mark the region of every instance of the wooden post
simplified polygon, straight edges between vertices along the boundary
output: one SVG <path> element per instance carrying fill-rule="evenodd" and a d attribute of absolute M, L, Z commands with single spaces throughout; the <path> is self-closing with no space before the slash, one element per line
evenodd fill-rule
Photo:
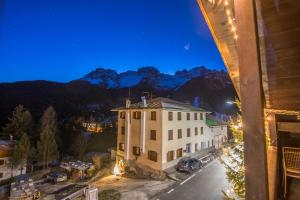
<path fill-rule="evenodd" d="M 264 104 L 262 87 L 260 61 L 260 56 L 258 40 L 255 4 L 254 0 L 235 0 L 235 12 L 238 38 L 237 39 L 238 58 L 240 82 L 240 94 L 242 106 L 243 127 L 244 135 L 245 180 L 246 182 L 246 199 L 264 200 L 268 200 L 268 175 L 267 168 L 266 145 L 264 125 Z"/>

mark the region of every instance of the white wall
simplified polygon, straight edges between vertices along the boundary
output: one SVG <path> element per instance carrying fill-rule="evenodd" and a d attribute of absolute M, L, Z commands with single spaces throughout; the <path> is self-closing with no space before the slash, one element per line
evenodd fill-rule
<path fill-rule="evenodd" d="M 218 142 L 219 138 L 227 137 L 227 126 L 219 127 L 221 126 L 208 127 L 206 123 L 206 113 L 202 112 L 204 118 L 200 121 L 200 112 L 197 112 L 197 120 L 194 119 L 194 112 L 190 111 L 185 111 L 157 109 L 146 109 L 140 110 L 128 110 L 130 118 L 129 121 L 130 128 L 126 129 L 126 134 L 130 134 L 128 158 L 130 160 L 134 160 L 138 163 L 145 165 L 158 170 L 163 170 L 175 165 L 180 158 L 177 160 L 176 150 L 180 148 L 184 150 L 186 149 L 186 144 L 191 143 L 191 153 L 195 153 L 195 144 L 198 143 L 198 150 L 201 150 L 201 146 L 204 148 L 208 148 L 208 141 L 211 148 L 213 140 L 214 145 L 219 144 L 215 147 L 217 148 L 221 147 L 220 142 Z M 125 125 L 128 121 L 121 119 L 118 114 L 118 146 L 120 142 L 125 143 L 125 136 L 121 134 L 121 127 Z M 142 142 L 144 137 L 145 139 L 144 153 L 143 151 L 140 156 L 135 156 L 133 153 L 133 146 L 143 147 Z M 145 127 L 143 124 L 143 116 L 141 120 L 133 119 L 133 112 L 140 111 L 144 112 L 145 122 L 146 120 Z M 156 151 L 158 155 L 158 161 L 155 162 L 148 159 L 148 151 L 151 150 Z M 174 151 L 174 160 L 170 162 L 167 162 L 167 152 L 172 150 Z M 150 140 L 150 130 L 156 130 L 156 141 Z M 168 140 L 168 130 L 173 130 L 173 140 Z M 156 111 L 156 121 L 151 120 L 151 111 Z M 168 120 L 168 112 L 173 112 L 173 121 Z M 182 138 L 178 140 L 178 129 L 182 129 Z M 117 154 L 124 157 L 126 151 L 126 147 L 124 152 L 120 151 Z M 181 120 L 177 120 L 177 113 L 181 111 Z M 190 137 L 187 137 L 187 128 L 191 129 Z M 190 120 L 187 120 L 186 114 L 190 112 Z M 195 127 L 198 127 L 198 135 L 195 135 Z M 183 153 L 183 156 L 188 156 L 188 153 Z M 201 134 L 201 127 L 203 127 L 203 134 Z M 128 130 L 131 133 L 127 133 Z"/>
<path fill-rule="evenodd" d="M 0 181 L 3 180 L 5 180 L 11 178 L 11 175 L 14 176 L 20 175 L 21 174 L 21 170 L 19 169 L 15 169 L 11 170 L 9 163 L 9 157 L 3 157 L 5 158 L 0 158 L 0 160 L 4 160 L 4 164 L 2 165 L 0 165 L 0 173 L 2 173 L 2 178 L 1 176 Z M 26 171 L 26 169 L 23 169 L 23 175 Z"/>

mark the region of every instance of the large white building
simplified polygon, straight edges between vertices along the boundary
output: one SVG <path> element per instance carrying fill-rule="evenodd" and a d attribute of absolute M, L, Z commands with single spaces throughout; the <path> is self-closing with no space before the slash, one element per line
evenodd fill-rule
<path fill-rule="evenodd" d="M 196 152 L 213 146 L 219 148 L 227 138 L 227 125 L 212 119 L 207 119 L 209 112 L 199 108 L 196 108 L 188 104 L 165 98 L 157 98 L 149 100 L 142 98 L 142 102 L 132 104 L 127 99 L 125 107 L 119 108 L 112 110 L 118 112 L 118 137 L 117 160 L 123 160 L 127 164 L 133 163 L 138 165 L 150 167 L 155 170 L 161 171 L 166 169 L 175 165 L 181 157 L 193 155 Z"/>

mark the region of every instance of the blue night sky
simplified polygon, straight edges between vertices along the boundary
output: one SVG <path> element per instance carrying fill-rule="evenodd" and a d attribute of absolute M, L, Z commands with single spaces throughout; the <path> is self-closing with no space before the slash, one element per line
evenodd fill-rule
<path fill-rule="evenodd" d="M 98 67 L 111 68 L 119 72 L 144 66 L 154 66 L 166 73 L 173 73 L 177 70 L 190 68 L 203 65 L 215 69 L 225 69 L 224 65 L 200 11 L 196 0 L 41 0 L 0 0 L 0 82 L 10 82 L 22 80 L 47 80 L 64 82 L 76 79 Z"/>

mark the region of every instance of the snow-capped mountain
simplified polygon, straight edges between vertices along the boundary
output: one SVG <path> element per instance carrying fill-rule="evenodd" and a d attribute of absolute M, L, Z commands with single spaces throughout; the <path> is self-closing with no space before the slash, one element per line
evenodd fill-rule
<path fill-rule="evenodd" d="M 222 79 L 230 81 L 226 72 L 222 71 L 208 69 L 202 66 L 193 68 L 189 70 L 184 70 L 178 71 L 173 75 L 162 73 L 154 67 L 141 67 L 136 71 L 132 71 L 132 70 L 120 73 L 110 69 L 99 68 L 89 73 L 80 79 L 79 80 L 87 81 L 92 84 L 98 85 L 102 87 L 111 89 L 131 87 L 135 86 L 139 84 L 145 84 L 153 86 L 157 89 L 175 89 L 179 88 L 183 85 L 189 81 L 194 78 L 201 77 Z"/>

